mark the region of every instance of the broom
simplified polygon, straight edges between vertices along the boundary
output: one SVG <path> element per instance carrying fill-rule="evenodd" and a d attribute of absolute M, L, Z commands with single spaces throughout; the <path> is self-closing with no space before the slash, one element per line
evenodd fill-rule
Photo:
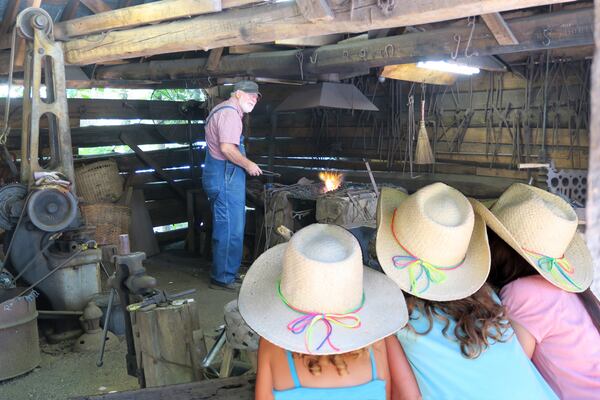
<path fill-rule="evenodd" d="M 425 102 L 424 97 L 421 101 L 421 117 L 420 124 L 417 141 L 416 150 L 415 164 L 431 164 L 434 162 L 434 158 L 428 137 L 427 130 L 426 130 L 424 117 L 425 113 Z"/>

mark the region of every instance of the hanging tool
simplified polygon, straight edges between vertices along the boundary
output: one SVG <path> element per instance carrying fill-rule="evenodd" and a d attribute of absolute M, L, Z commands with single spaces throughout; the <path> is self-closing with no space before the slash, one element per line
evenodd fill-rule
<path fill-rule="evenodd" d="M 415 163 L 420 165 L 425 164 L 431 164 L 434 162 L 434 158 L 425 125 L 425 86 L 423 83 L 422 87 L 421 98 L 421 117 L 417 141 Z"/>
<path fill-rule="evenodd" d="M 371 182 L 375 193 L 378 197 L 379 195 L 379 193 L 378 188 L 376 183 L 368 161 L 366 158 L 363 158 L 363 163 L 364 161 L 369 177 Z"/>

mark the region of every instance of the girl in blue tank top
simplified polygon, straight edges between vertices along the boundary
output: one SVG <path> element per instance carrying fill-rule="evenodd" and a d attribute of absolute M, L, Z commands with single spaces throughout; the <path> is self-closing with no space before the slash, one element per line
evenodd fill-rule
<path fill-rule="evenodd" d="M 382 268 L 408 295 L 407 301 L 410 318 L 408 325 L 397 333 L 397 337 L 386 338 L 394 398 L 438 400 L 530 400 L 556 399 L 555 395 L 524 353 L 506 317 L 500 301 L 485 283 L 490 270 L 490 251 L 484 220 L 473 211 L 472 203 L 457 190 L 440 182 L 425 187 L 409 196 L 399 191 L 387 188 L 381 190 L 378 207 L 377 255 Z M 406 362 L 410 362 L 416 381 L 407 378 Z"/>
<path fill-rule="evenodd" d="M 404 356 L 411 365 L 423 399 L 523 400 L 538 400 L 558 398 L 525 354 L 506 318 L 499 300 L 486 283 L 476 294 L 464 299 L 446 302 L 434 302 L 408 296 L 407 301 L 411 318 L 408 325 L 394 336 L 387 339 L 392 377 L 398 361 L 404 362 Z M 400 382 L 399 391 L 408 389 Z"/>
<path fill-rule="evenodd" d="M 387 400 L 391 397 L 387 351 L 384 338 L 393 334 L 406 324 L 408 315 L 402 291 L 394 282 L 383 274 L 363 266 L 360 244 L 352 234 L 339 226 L 320 224 L 313 224 L 295 233 L 289 242 L 269 249 L 256 260 L 244 278 L 238 301 L 240 313 L 247 324 L 261 336 L 258 352 L 258 363 L 255 395 L 258 400 Z"/>

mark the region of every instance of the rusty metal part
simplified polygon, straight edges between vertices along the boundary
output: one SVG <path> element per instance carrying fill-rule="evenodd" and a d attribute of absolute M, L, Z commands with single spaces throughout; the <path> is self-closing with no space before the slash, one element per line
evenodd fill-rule
<path fill-rule="evenodd" d="M 61 172 L 70 182 L 74 183 L 74 171 L 72 159 L 72 152 L 65 84 L 65 71 L 63 53 L 59 43 L 54 42 L 50 37 L 52 30 L 52 21 L 43 10 L 35 8 L 28 8 L 20 13 L 17 20 L 17 27 L 22 35 L 28 37 L 24 73 L 23 119 L 22 138 L 21 171 L 21 182 L 31 187 L 35 183 L 34 172 Z M 40 165 L 41 154 L 40 143 L 40 119 L 44 116 L 48 117 L 50 150 L 49 159 L 44 165 Z M 41 97 L 42 81 L 42 68 L 44 72 L 44 80 L 46 91 L 45 99 Z M 69 189 L 75 194 L 74 184 Z"/>
<path fill-rule="evenodd" d="M 129 235 L 127 234 L 120 234 L 119 237 L 118 250 L 117 248 L 118 255 L 122 256 L 127 255 L 131 253 L 130 248 Z"/>
<path fill-rule="evenodd" d="M 0 347 L 2 351 L 2 362 L 0 362 L 0 381 L 18 376 L 30 371 L 41 363 L 37 324 L 37 318 L 38 314 L 36 310 L 35 298 L 31 296 L 19 297 L 14 297 L 20 289 L 19 288 L 0 290 Z"/>

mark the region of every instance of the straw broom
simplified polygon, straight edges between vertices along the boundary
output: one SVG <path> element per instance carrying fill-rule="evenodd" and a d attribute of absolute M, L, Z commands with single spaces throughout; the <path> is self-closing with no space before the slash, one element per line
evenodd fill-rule
<path fill-rule="evenodd" d="M 425 116 L 425 101 L 423 98 L 421 101 L 421 117 L 420 124 L 417 141 L 416 151 L 415 164 L 431 164 L 434 162 L 434 158 L 425 125 L 424 114 Z"/>

